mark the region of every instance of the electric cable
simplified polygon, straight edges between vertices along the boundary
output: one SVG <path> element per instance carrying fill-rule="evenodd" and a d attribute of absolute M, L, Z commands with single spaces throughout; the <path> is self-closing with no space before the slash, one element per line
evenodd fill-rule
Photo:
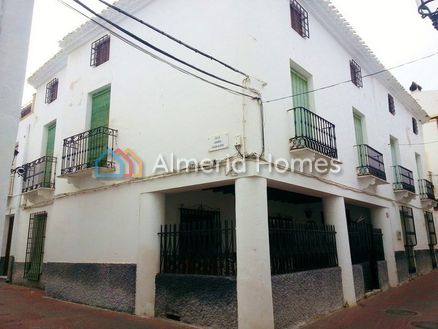
<path fill-rule="evenodd" d="M 202 81 L 231 93 L 231 94 L 238 95 L 246 97 L 253 99 L 259 99 L 258 97 L 252 96 L 229 88 L 208 80 L 202 77 L 184 69 L 156 55 L 150 52 L 131 41 L 116 32 L 113 31 L 106 26 L 85 14 L 80 11 L 74 7 L 62 0 L 57 0 L 61 3 L 67 7 L 88 19 L 107 31 L 114 36 L 123 42 L 144 53 L 159 61 L 164 63 L 179 71 Z"/>
<path fill-rule="evenodd" d="M 249 75 L 218 59 L 188 44 L 165 32 L 135 16 L 116 6 L 111 4 L 104 0 L 97 0 L 112 9 L 128 17 L 149 28 L 157 32 L 158 33 L 163 35 L 181 45 L 193 51 L 198 54 L 218 63 L 235 72 L 244 75 L 245 77 L 249 77 Z"/>
<path fill-rule="evenodd" d="M 344 84 L 351 83 L 352 81 L 351 79 L 340 82 L 311 90 L 304 92 L 281 97 L 269 100 L 263 103 L 271 103 L 283 100 L 316 92 L 337 87 Z M 399 68 L 430 58 L 438 55 L 438 52 L 436 52 L 426 56 L 407 62 L 385 69 L 369 74 L 363 76 L 362 78 L 370 77 L 384 73 Z"/>
<path fill-rule="evenodd" d="M 244 86 L 230 81 L 208 72 L 179 58 L 167 52 L 139 37 L 133 33 L 123 28 L 119 25 L 99 14 L 95 11 L 83 3 L 79 0 L 72 0 L 76 3 L 95 16 L 106 22 L 130 37 L 146 46 L 147 47 L 152 49 L 157 52 L 199 72 L 211 77 L 220 81 L 243 89 L 250 90 L 250 89 Z"/>

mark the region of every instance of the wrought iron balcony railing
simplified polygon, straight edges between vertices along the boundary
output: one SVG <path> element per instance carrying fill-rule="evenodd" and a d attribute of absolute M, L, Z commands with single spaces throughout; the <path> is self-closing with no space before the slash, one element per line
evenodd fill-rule
<path fill-rule="evenodd" d="M 303 149 L 307 148 L 324 155 L 336 159 L 338 158 L 336 142 L 335 125 L 326 120 L 303 107 L 298 107 L 291 110 L 294 112 L 294 120 L 295 136 L 290 139 L 291 150 Z"/>
<path fill-rule="evenodd" d="M 114 156 L 113 152 L 115 147 L 117 135 L 117 130 L 106 127 L 99 127 L 64 139 L 61 171 L 61 175 L 68 175 L 90 168 L 98 167 L 101 168 L 114 168 L 115 166 Z"/>
<path fill-rule="evenodd" d="M 17 174 L 23 177 L 22 193 L 26 193 L 35 190 L 43 188 L 51 189 L 55 188 L 56 165 L 57 161 L 56 157 L 48 156 L 44 156 L 34 161 L 17 168 L 15 171 Z"/>
<path fill-rule="evenodd" d="M 419 186 L 419 190 L 420 198 L 423 200 L 435 200 L 434 187 L 433 183 L 425 179 L 420 179 L 418 182 Z"/>
<path fill-rule="evenodd" d="M 401 166 L 393 166 L 394 174 L 394 178 L 393 189 L 396 191 L 408 191 L 414 193 L 415 193 L 415 185 L 412 171 L 409 170 Z"/>
<path fill-rule="evenodd" d="M 357 168 L 357 176 L 373 176 L 386 181 L 386 174 L 384 165 L 383 154 L 379 152 L 371 147 L 367 145 L 363 144 L 364 145 L 358 145 L 356 146 L 358 153 L 359 166 Z"/>

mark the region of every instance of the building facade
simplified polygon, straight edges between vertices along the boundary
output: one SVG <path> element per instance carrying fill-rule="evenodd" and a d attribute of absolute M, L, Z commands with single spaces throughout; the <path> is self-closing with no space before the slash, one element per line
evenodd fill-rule
<path fill-rule="evenodd" d="M 162 49 L 222 78 L 238 85 L 229 87 L 241 94 L 236 95 L 168 67 L 90 21 L 61 41 L 62 50 L 28 80 L 37 89 L 32 109 L 23 114 L 17 139 L 19 152 L 14 170 L 15 178 L 6 215 L 15 218 L 10 254 L 14 257 L 11 277 L 12 283 L 40 286 L 52 297 L 140 315 L 161 316 L 196 324 L 221 328 L 288 328 L 354 303 L 370 291 L 395 286 L 416 275 L 427 273 L 436 265 L 431 194 L 421 198 L 422 181 L 426 176 L 422 122 L 429 120 L 427 115 L 389 72 L 368 76 L 384 68 L 329 2 L 265 1 L 232 1 L 208 2 L 199 0 L 167 2 L 122 0 L 116 4 L 138 17 L 240 69 L 243 75 L 202 57 L 110 9 L 102 15 Z"/>
<path fill-rule="evenodd" d="M 423 125 L 425 149 L 426 153 L 427 178 L 432 184 L 429 185 L 429 191 L 434 189 L 434 195 L 436 195 L 436 187 L 438 183 L 438 157 L 437 152 L 438 130 L 438 91 L 424 91 L 416 85 L 413 89 L 413 96 L 428 114 L 431 119 Z M 438 214 L 437 204 L 435 202 L 435 218 Z"/>

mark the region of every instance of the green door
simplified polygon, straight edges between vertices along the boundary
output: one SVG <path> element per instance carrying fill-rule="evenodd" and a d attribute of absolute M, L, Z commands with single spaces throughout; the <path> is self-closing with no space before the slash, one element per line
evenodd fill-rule
<path fill-rule="evenodd" d="M 109 119 L 110 101 L 111 91 L 109 88 L 97 93 L 92 96 L 92 108 L 90 128 L 91 129 L 88 146 L 88 167 L 94 167 L 96 159 L 98 159 L 107 150 L 108 144 L 108 136 L 103 129 L 109 126 Z M 99 167 L 106 167 L 106 158 L 105 156 L 99 164 Z"/>
<path fill-rule="evenodd" d="M 51 188 L 52 177 L 53 169 L 53 159 L 49 158 L 54 156 L 54 152 L 55 138 L 56 132 L 56 122 L 51 124 L 47 127 L 47 137 L 46 150 L 45 154 L 47 158 L 48 157 L 44 163 L 43 187 L 47 188 Z"/>
<path fill-rule="evenodd" d="M 395 166 L 399 165 L 400 154 L 399 153 L 398 141 L 394 139 L 391 138 L 390 143 L 391 149 L 391 153 L 393 166 Z"/>
<path fill-rule="evenodd" d="M 293 97 L 293 107 L 295 108 L 294 113 L 296 136 L 303 137 L 312 137 L 313 130 L 311 124 L 310 112 L 305 111 L 310 110 L 309 107 L 308 83 L 307 79 L 294 70 L 291 70 L 292 89 Z M 300 108 L 304 108 L 305 110 Z"/>
<path fill-rule="evenodd" d="M 293 106 L 294 108 L 299 107 L 303 107 L 309 110 L 310 110 L 309 106 L 308 83 L 307 79 L 295 71 L 293 70 L 291 71 L 292 87 L 292 91 L 293 95 L 297 95 L 293 97 Z"/>
<path fill-rule="evenodd" d="M 26 279 L 33 281 L 38 281 L 40 278 L 41 268 L 43 261 L 44 250 L 45 232 L 47 215 L 45 212 L 40 214 L 36 214 L 31 216 L 28 235 L 27 247 L 26 252 L 25 275 Z"/>
<path fill-rule="evenodd" d="M 355 131 L 356 143 L 357 145 L 361 145 L 365 144 L 364 141 L 363 125 L 361 116 L 357 114 L 354 114 L 354 121 Z"/>

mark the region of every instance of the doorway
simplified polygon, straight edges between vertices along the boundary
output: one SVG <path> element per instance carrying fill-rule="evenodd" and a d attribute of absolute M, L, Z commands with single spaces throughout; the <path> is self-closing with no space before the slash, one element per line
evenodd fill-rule
<path fill-rule="evenodd" d="M 9 268 L 9 262 L 11 249 L 14 220 L 14 215 L 10 215 L 12 216 L 9 216 L 7 221 L 8 223 L 8 228 L 7 233 L 8 231 L 6 246 L 5 257 L 3 271 L 2 275 L 5 276 L 9 275 L 8 274 Z"/>

